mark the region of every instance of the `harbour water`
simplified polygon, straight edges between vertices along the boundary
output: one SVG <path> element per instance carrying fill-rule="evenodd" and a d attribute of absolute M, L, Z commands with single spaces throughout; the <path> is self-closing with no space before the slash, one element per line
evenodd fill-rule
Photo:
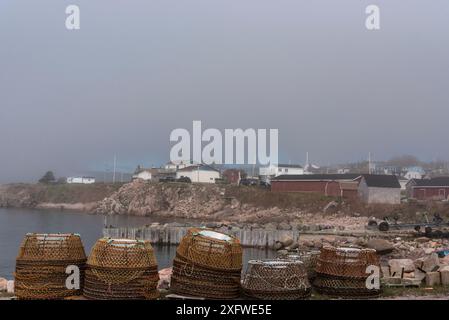
<path fill-rule="evenodd" d="M 92 215 L 83 213 L 68 211 L 54 211 L 27 209 L 8 209 L 0 208 L 0 276 L 8 279 L 12 279 L 15 266 L 15 260 L 22 240 L 25 234 L 30 232 L 47 233 L 80 233 L 87 255 L 96 241 L 103 236 L 103 229 L 105 222 L 104 216 L 100 215 Z M 153 222 L 170 222 L 170 220 L 163 221 L 149 217 L 127 216 L 107 216 L 107 224 L 119 227 L 127 227 L 132 228 L 150 224 Z M 170 245 L 153 245 L 158 261 L 159 269 L 165 268 L 170 266 L 175 254 L 176 246 Z M 244 258 L 245 262 L 251 259 L 260 259 L 272 257 L 274 255 L 273 251 L 254 248 L 244 248 Z"/>

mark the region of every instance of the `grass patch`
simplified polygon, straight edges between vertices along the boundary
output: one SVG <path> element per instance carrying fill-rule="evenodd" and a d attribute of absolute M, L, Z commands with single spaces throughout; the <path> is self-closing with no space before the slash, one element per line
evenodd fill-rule
<path fill-rule="evenodd" d="M 285 192 L 272 192 L 267 189 L 257 187 L 237 186 L 226 186 L 226 196 L 236 198 L 240 203 L 265 208 L 277 207 L 282 209 L 289 208 L 314 209 L 322 210 L 323 207 L 331 201 L 337 200 L 337 198 L 325 196 L 318 193 L 305 193 L 293 192 L 289 193 Z"/>
<path fill-rule="evenodd" d="M 107 184 L 97 183 L 99 184 L 85 185 L 67 184 L 49 185 L 44 187 L 39 194 L 39 198 L 40 202 L 61 203 L 86 203 L 99 201 L 110 195 L 123 185 L 119 183 L 113 184 Z"/>

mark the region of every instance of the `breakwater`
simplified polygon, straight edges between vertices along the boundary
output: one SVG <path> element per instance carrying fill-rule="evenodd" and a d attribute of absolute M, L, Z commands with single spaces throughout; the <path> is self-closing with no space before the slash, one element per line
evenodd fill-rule
<path fill-rule="evenodd" d="M 105 237 L 118 238 L 123 238 L 147 240 L 155 244 L 160 244 L 175 245 L 179 244 L 182 238 L 186 233 L 190 226 L 173 226 L 169 225 L 153 225 L 134 228 L 121 227 L 106 227 L 102 230 Z M 299 230 L 281 230 L 259 229 L 219 227 L 214 229 L 234 236 L 238 238 L 243 246 L 248 247 L 269 248 L 273 247 L 276 242 L 286 238 L 290 238 L 297 242 L 299 235 Z"/>

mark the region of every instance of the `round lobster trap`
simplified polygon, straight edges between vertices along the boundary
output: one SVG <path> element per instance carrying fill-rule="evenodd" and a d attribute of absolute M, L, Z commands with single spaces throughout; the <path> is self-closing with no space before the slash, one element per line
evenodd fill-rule
<path fill-rule="evenodd" d="M 173 272 L 171 278 L 171 291 L 178 294 L 190 296 L 202 297 L 212 299 L 230 299 L 237 298 L 240 294 L 240 282 L 242 266 L 242 248 L 238 239 L 228 235 L 208 229 L 195 228 L 191 228 L 181 241 L 177 249 L 175 258 L 173 262 Z"/>
<path fill-rule="evenodd" d="M 87 267 L 85 275 L 84 296 L 89 299 L 104 300 L 156 299 L 159 295 L 157 289 L 157 285 L 159 278 L 157 267 L 157 262 L 150 242 L 137 240 L 102 238 L 95 243 L 87 262 Z"/>
<path fill-rule="evenodd" d="M 298 260 L 253 260 L 249 261 L 247 270 L 243 278 L 242 285 L 243 291 L 247 296 L 260 299 L 271 300 L 291 300 L 304 299 L 309 297 L 311 293 L 311 286 L 309 282 L 307 272 L 303 262 Z"/>
<path fill-rule="evenodd" d="M 48 234 L 28 233 L 24 238 L 20 247 L 18 255 L 16 259 L 16 266 L 14 275 L 15 279 L 15 293 L 18 299 L 62 299 L 69 296 L 81 295 L 84 276 L 86 257 L 83 245 L 79 234 Z M 66 272 L 68 266 L 76 266 L 79 271 L 79 287 L 67 286 L 66 281 L 70 274 Z"/>
<path fill-rule="evenodd" d="M 380 269 L 379 259 L 375 250 L 371 249 L 346 248 L 323 247 L 317 262 L 316 268 L 317 276 L 313 284 L 318 292 L 332 296 L 355 298 L 374 297 L 380 294 L 380 288 L 374 288 L 369 285 L 370 267 L 374 266 Z"/>
<path fill-rule="evenodd" d="M 311 251 L 300 251 L 296 253 L 290 253 L 283 255 L 279 256 L 279 258 L 285 260 L 302 261 L 307 272 L 308 276 L 309 282 L 312 282 L 316 277 L 316 271 L 315 271 L 319 255 L 320 255 L 320 251 L 313 250 Z"/>

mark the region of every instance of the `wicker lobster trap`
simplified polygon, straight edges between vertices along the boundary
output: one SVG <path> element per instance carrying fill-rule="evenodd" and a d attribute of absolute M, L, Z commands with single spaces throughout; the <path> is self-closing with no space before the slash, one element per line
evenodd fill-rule
<path fill-rule="evenodd" d="M 379 260 L 376 251 L 372 249 L 346 248 L 323 247 L 318 259 L 316 268 L 317 276 L 313 284 L 318 292 L 332 296 L 355 298 L 374 297 L 380 294 L 380 288 L 370 288 L 367 284 L 367 279 L 370 274 L 367 268 L 370 266 L 380 267 Z"/>
<path fill-rule="evenodd" d="M 278 258 L 285 260 L 302 261 L 307 272 L 309 281 L 311 284 L 316 277 L 316 271 L 315 271 L 319 255 L 320 255 L 320 251 L 313 250 L 311 251 L 300 251 L 296 253 L 290 253 L 283 255 L 282 255 Z"/>
<path fill-rule="evenodd" d="M 150 242 L 137 240 L 102 238 L 95 243 L 87 262 L 87 267 L 85 276 L 84 295 L 87 299 L 106 300 L 118 300 L 156 299 L 159 295 L 157 289 L 157 285 L 159 278 L 157 267 L 157 262 Z"/>
<path fill-rule="evenodd" d="M 249 261 L 247 270 L 243 278 L 242 285 L 243 291 L 247 296 L 260 299 L 273 300 L 291 300 L 304 299 L 309 297 L 311 293 L 311 286 L 309 282 L 307 272 L 303 262 L 298 260 L 284 260 L 279 259 L 275 260 L 253 260 Z"/>
<path fill-rule="evenodd" d="M 195 296 L 213 299 L 230 299 L 237 298 L 240 294 L 240 282 L 242 266 L 242 248 L 238 239 L 228 235 L 208 229 L 191 228 L 178 246 L 173 264 L 173 273 L 171 279 L 171 291 L 178 294 L 190 296 Z"/>
<path fill-rule="evenodd" d="M 80 236 L 76 234 L 45 234 L 29 233 L 24 237 L 16 260 L 15 279 L 15 292 L 18 299 L 62 299 L 69 296 L 81 295 L 83 282 L 86 257 L 83 245 Z M 68 266 L 78 266 L 80 273 L 80 285 L 79 289 L 69 289 L 65 283 L 69 275 L 65 272 Z"/>

